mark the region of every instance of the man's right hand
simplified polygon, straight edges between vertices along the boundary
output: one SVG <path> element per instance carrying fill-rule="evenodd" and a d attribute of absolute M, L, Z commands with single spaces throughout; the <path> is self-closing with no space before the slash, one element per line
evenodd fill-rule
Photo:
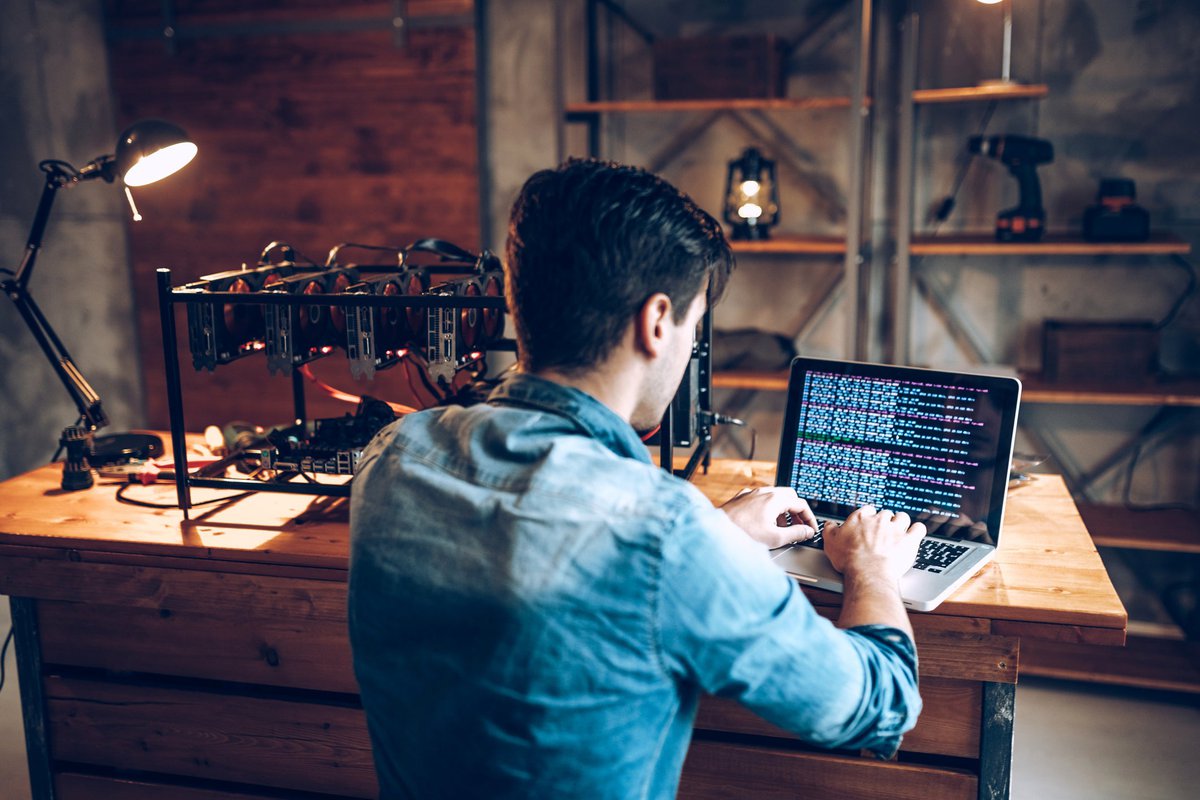
<path fill-rule="evenodd" d="M 844 601 L 837 625 L 844 628 L 875 624 L 892 626 L 913 637 L 911 625 L 901 600 L 899 589 L 899 578 L 913 565 L 921 541 L 927 531 L 922 523 L 912 523 L 907 513 L 877 512 L 871 505 L 855 510 L 841 526 L 826 525 L 824 531 L 825 551 L 833 564 L 844 576 Z"/>
<path fill-rule="evenodd" d="M 878 511 L 872 506 L 864 506 L 850 514 L 842 525 L 826 525 L 824 533 L 825 551 L 836 569 L 844 575 L 859 577 L 883 577 L 895 583 L 914 564 L 920 542 L 926 533 L 924 524 L 911 522 L 909 515 L 903 512 Z"/>

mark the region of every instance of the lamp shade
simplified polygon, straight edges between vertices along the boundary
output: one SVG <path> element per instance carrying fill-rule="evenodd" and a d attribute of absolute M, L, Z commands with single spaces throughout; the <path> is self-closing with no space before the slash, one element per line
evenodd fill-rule
<path fill-rule="evenodd" d="M 135 123 L 122 133 L 118 142 L 115 157 L 117 168 L 127 186 L 136 187 L 153 183 L 176 172 L 191 161 L 197 153 L 197 147 L 180 127 L 162 120 L 146 119 Z"/>

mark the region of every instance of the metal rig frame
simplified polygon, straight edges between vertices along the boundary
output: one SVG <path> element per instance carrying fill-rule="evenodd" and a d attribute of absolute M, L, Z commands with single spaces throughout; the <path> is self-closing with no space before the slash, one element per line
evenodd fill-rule
<path fill-rule="evenodd" d="M 376 307 L 459 309 L 505 309 L 505 298 L 491 296 L 431 295 L 391 296 L 353 293 L 309 295 L 274 292 L 245 293 L 203 291 L 187 287 L 171 288 L 171 270 L 161 267 L 156 273 L 164 352 L 164 361 L 173 455 L 175 465 L 187 464 L 186 426 L 178 351 L 175 305 L 198 301 L 254 305 Z M 350 492 L 350 481 L 336 484 L 301 482 L 270 482 L 257 480 L 190 476 L 185 468 L 175 470 L 178 504 L 186 516 L 191 504 L 190 489 L 194 487 L 348 497 Z M 306 399 L 303 374 L 294 366 L 291 371 L 294 419 L 298 424 L 307 421 Z M 510 342 L 502 341 L 490 350 L 512 349 Z"/>

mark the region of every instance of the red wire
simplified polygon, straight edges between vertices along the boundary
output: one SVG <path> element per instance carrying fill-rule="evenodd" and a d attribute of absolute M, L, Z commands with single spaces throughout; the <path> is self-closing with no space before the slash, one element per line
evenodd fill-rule
<path fill-rule="evenodd" d="M 641 436 L 641 440 L 644 442 L 648 442 L 652 437 L 660 431 L 661 427 L 661 423 L 660 423 Z"/>
<path fill-rule="evenodd" d="M 307 364 L 299 366 L 301 374 L 328 395 L 334 399 L 356 405 L 361 402 L 361 397 L 350 393 L 344 392 L 322 381 L 315 376 Z M 387 402 L 393 411 L 399 414 L 413 413 L 419 409 L 397 403 Z"/>

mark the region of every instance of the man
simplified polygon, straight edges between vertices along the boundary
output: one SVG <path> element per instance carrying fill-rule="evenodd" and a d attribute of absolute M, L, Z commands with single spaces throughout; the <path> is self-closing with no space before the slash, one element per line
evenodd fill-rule
<path fill-rule="evenodd" d="M 766 548 L 814 535 L 815 516 L 790 489 L 747 491 L 717 510 L 694 487 L 653 466 L 635 431 L 654 426 L 680 383 L 709 294 L 717 298 L 732 267 L 731 253 L 716 222 L 669 184 L 641 170 L 595 161 L 573 161 L 530 177 L 513 207 L 505 270 L 520 367 L 478 406 L 441 408 L 410 415 L 381 432 L 365 453 L 352 493 L 351 640 L 384 798 L 670 798 L 675 794 L 700 694 L 734 697 L 764 717 L 816 744 L 892 754 L 920 711 L 912 633 L 898 593 L 898 578 L 913 563 L 923 528 L 902 515 L 862 508 L 826 537 L 828 554 L 846 578 L 840 630 L 817 615 L 795 584 L 771 562 Z"/>

